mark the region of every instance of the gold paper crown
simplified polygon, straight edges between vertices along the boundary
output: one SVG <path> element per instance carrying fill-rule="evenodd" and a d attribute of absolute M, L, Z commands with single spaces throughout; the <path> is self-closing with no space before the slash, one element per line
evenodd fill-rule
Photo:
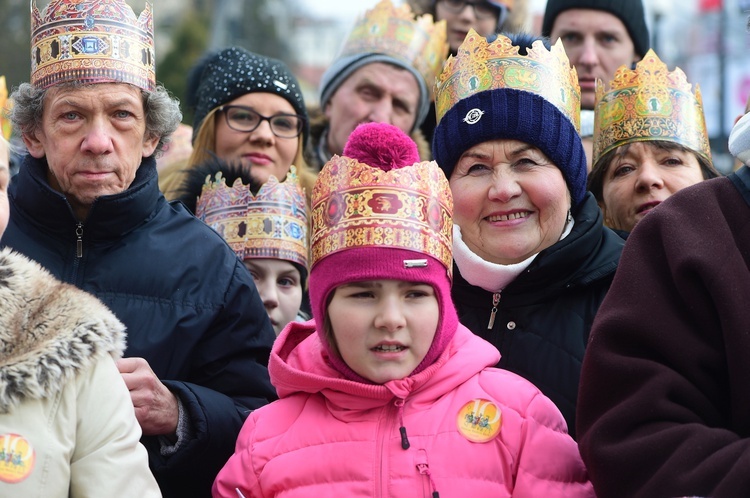
<path fill-rule="evenodd" d="M 279 182 L 275 176 L 271 176 L 254 197 L 247 185 L 243 184 L 240 178 L 236 179 L 232 187 L 228 187 L 220 171 L 213 180 L 208 176 L 196 205 L 196 215 L 221 235 L 242 260 L 263 258 L 287 260 L 301 265 L 307 269 L 308 257 L 308 215 L 304 191 L 300 185 L 295 169 L 293 165 L 284 182 Z"/>
<path fill-rule="evenodd" d="M 10 140 L 12 133 L 12 125 L 9 114 L 13 102 L 8 100 L 8 92 L 5 77 L 0 75 L 0 131 L 6 140 Z"/>
<path fill-rule="evenodd" d="M 649 50 L 641 61 L 637 63 L 635 71 L 623 66 L 619 68 L 610 84 L 610 90 L 605 93 L 605 85 L 600 79 L 596 83 L 596 94 L 593 155 L 595 164 L 606 153 L 623 144 L 639 141 L 668 141 L 683 145 L 711 162 L 711 155 L 700 90 L 697 84 L 694 95 L 683 71 L 679 67 L 670 73 L 666 64 L 662 62 L 653 50 Z"/>
<path fill-rule="evenodd" d="M 156 87 L 152 7 L 148 2 L 138 18 L 124 0 L 52 0 L 42 14 L 36 7 L 36 0 L 31 0 L 31 84 L 39 88 L 46 88 L 52 85 L 67 82 L 102 83 L 107 82 L 125 82 L 150 91 Z"/>
<path fill-rule="evenodd" d="M 412 166 L 384 171 L 347 157 L 334 155 L 319 174 L 312 192 L 312 218 L 311 267 L 325 257 L 340 251 L 354 248 L 387 247 L 411 250 L 431 256 L 439 261 L 452 273 L 452 198 L 449 184 L 444 174 L 434 161 L 418 163 Z"/>
<path fill-rule="evenodd" d="M 433 22 L 433 15 L 427 14 L 415 18 L 410 6 L 405 3 L 397 7 L 388 0 L 382 0 L 358 19 L 341 50 L 340 57 L 364 53 L 381 53 L 402 61 L 412 66 L 422 75 L 428 89 L 432 90 L 436 76 L 440 71 L 448 52 L 446 21 Z"/>
<path fill-rule="evenodd" d="M 519 54 L 519 47 L 513 46 L 510 39 L 502 35 L 498 35 L 495 41 L 490 43 L 482 36 L 471 29 L 455 55 L 449 58 L 436 82 L 436 116 L 438 122 L 458 101 L 483 91 L 508 88 L 529 92 L 540 96 L 554 105 L 572 122 L 576 129 L 580 132 L 580 89 L 575 68 L 571 66 L 560 40 L 548 51 L 540 40 L 535 41 L 525 56 Z"/>

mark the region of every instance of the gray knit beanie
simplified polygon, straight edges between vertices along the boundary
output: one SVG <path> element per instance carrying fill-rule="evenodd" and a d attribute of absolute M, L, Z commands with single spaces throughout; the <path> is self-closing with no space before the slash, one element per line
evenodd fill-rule
<path fill-rule="evenodd" d="M 414 77 L 418 83 L 420 94 L 417 111 L 417 117 L 411 131 L 421 125 L 427 115 L 430 105 L 430 92 L 423 77 L 416 68 L 403 60 L 398 59 L 390 55 L 375 52 L 371 53 L 364 53 L 342 56 L 336 59 L 323 74 L 320 84 L 320 106 L 323 110 L 332 96 L 345 80 L 357 70 L 369 64 L 377 62 L 387 63 L 409 71 Z"/>

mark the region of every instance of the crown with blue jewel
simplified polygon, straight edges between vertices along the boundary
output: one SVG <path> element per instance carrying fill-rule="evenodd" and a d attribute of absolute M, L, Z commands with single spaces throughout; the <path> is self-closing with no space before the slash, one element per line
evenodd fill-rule
<path fill-rule="evenodd" d="M 42 12 L 37 9 L 35 0 L 31 0 L 31 83 L 40 89 L 67 82 L 94 83 L 120 82 L 129 83 L 150 92 L 156 87 L 155 70 L 153 17 L 151 4 L 147 3 L 140 16 L 136 17 L 132 8 L 122 0 L 52 0 Z"/>

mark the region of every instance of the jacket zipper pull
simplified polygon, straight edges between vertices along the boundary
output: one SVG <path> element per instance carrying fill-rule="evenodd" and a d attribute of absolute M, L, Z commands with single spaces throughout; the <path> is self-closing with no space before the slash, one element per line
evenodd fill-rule
<path fill-rule="evenodd" d="M 489 330 L 493 328 L 497 311 L 498 311 L 497 306 L 499 302 L 500 298 L 500 293 L 498 292 L 493 294 L 493 301 L 491 313 L 489 321 L 487 328 Z"/>
<path fill-rule="evenodd" d="M 75 230 L 77 239 L 76 240 L 76 258 L 82 258 L 82 243 L 83 225 L 80 221 L 77 225 Z"/>
<path fill-rule="evenodd" d="M 430 496 L 433 498 L 439 498 L 439 494 L 437 490 L 428 465 L 426 452 L 424 449 L 420 449 L 417 455 L 417 462 L 416 466 L 419 473 L 426 476 L 429 482 L 432 491 Z"/>
<path fill-rule="evenodd" d="M 404 426 L 399 427 L 399 429 L 401 437 L 401 445 L 403 450 L 409 449 L 410 445 L 410 443 L 407 436 L 406 429 Z"/>

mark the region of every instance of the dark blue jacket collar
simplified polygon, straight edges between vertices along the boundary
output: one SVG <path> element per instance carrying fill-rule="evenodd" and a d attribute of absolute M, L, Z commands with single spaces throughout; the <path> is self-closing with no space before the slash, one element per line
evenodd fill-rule
<path fill-rule="evenodd" d="M 117 238 L 143 224 L 153 215 L 159 202 L 166 202 L 159 190 L 155 159 L 150 157 L 143 160 L 130 187 L 121 193 L 99 197 L 94 203 L 87 218 L 82 220 L 88 237 L 99 238 Z M 27 155 L 18 174 L 14 176 L 10 186 L 10 200 L 25 218 L 45 227 L 46 232 L 59 233 L 69 237 L 72 229 L 78 222 L 65 196 L 51 188 L 47 179 L 47 161 Z"/>

